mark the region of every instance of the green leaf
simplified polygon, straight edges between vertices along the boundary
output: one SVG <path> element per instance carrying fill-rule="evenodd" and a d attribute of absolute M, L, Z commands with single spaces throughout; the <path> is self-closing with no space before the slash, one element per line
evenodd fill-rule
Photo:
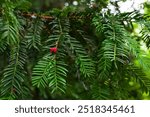
<path fill-rule="evenodd" d="M 27 35 L 26 33 L 25 38 L 26 38 L 28 43 L 27 44 L 28 48 L 31 49 L 32 47 L 38 50 L 39 50 L 39 48 L 41 45 L 41 35 L 44 25 L 44 23 L 38 19 L 33 20 L 31 23 L 30 21 L 31 24 L 29 25 L 31 25 L 27 31 Z"/>
<path fill-rule="evenodd" d="M 66 64 L 62 61 L 56 61 L 54 58 L 54 56 L 45 55 L 42 60 L 38 62 L 38 64 L 34 67 L 32 77 L 32 82 L 33 86 L 36 86 L 40 88 L 41 87 L 45 88 L 48 87 L 51 89 L 51 93 L 53 93 L 57 91 L 65 92 L 66 84 L 66 80 L 64 79 L 68 76 L 67 75 L 68 70 L 64 67 L 66 67 Z"/>

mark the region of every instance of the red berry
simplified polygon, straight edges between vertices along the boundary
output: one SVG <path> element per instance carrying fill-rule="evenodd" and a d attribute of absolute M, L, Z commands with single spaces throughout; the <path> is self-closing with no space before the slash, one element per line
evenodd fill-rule
<path fill-rule="evenodd" d="M 55 47 L 51 48 L 50 47 L 50 52 L 55 54 L 57 52 L 57 48 Z"/>

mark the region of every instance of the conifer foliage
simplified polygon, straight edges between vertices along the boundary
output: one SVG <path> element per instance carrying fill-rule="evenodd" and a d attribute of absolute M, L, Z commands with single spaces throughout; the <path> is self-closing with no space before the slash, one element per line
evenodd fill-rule
<path fill-rule="evenodd" d="M 128 99 L 133 98 L 137 99 L 137 97 L 132 94 L 133 91 L 130 82 L 134 82 L 139 86 L 140 94 L 150 92 L 150 79 L 144 70 L 150 70 L 150 65 L 145 62 L 144 55 L 140 48 L 140 41 L 142 41 L 146 44 L 148 49 L 150 46 L 150 40 L 149 35 L 150 31 L 149 22 L 149 16 L 141 14 L 137 11 L 122 13 L 119 12 L 114 14 L 109 11 L 105 12 L 101 12 L 103 8 L 107 6 L 108 2 L 99 1 L 95 1 L 98 6 L 94 7 L 89 6 L 90 1 L 82 2 L 79 0 L 77 6 L 71 5 L 57 8 L 53 8 L 51 1 L 45 9 L 45 1 L 36 9 L 32 2 L 28 0 L 0 0 L 0 47 L 0 99 Z M 141 29 L 140 35 L 134 34 L 134 28 L 133 24 L 140 25 Z M 146 60 L 150 61 L 148 57 Z"/>

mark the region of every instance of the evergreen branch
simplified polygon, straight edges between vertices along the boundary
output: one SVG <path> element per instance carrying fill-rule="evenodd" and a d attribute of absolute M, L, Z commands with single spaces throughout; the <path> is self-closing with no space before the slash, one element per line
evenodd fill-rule
<path fill-rule="evenodd" d="M 24 93 L 23 91 L 22 93 L 22 86 L 24 83 L 25 75 L 24 66 L 26 59 L 25 47 L 22 46 L 25 44 L 23 43 L 20 45 L 19 45 L 16 47 L 11 48 L 10 58 L 10 62 L 9 64 L 4 70 L 3 79 L 2 77 L 0 88 L 1 86 L 1 96 L 6 98 L 7 96 L 7 99 L 11 99 L 14 98 L 12 99 L 20 98 L 18 97 Z M 23 50 L 22 48 L 23 47 Z"/>
<path fill-rule="evenodd" d="M 104 83 L 103 88 L 99 82 L 93 82 L 91 89 L 91 91 L 92 99 L 101 100 L 106 100 L 110 99 L 110 91 L 108 87 L 108 85 L 107 87 Z"/>
<path fill-rule="evenodd" d="M 10 2 L 10 1 L 6 3 L 5 4 L 3 7 L 2 21 L 1 19 L 1 21 L 3 25 L 2 26 L 1 31 L 0 29 L 1 35 L 1 39 L 4 40 L 6 39 L 8 41 L 6 41 L 8 45 L 14 45 L 18 43 L 19 43 L 19 33 L 20 25 L 14 13 L 13 12 L 14 9 L 13 8 L 12 4 Z"/>
<path fill-rule="evenodd" d="M 52 57 L 48 56 L 50 55 L 45 55 L 42 60 L 38 62 L 38 64 L 34 67 L 32 75 L 32 82 L 33 86 L 37 86 L 38 88 L 41 87 L 45 88 L 48 84 L 48 79 L 47 79 L 49 72 L 51 68 L 52 63 L 51 62 Z"/>
<path fill-rule="evenodd" d="M 129 74 L 135 78 L 136 78 L 136 81 L 140 84 L 141 88 L 142 91 L 147 93 L 150 92 L 150 80 L 143 71 L 143 70 L 137 67 L 132 65 L 133 66 L 129 66 L 128 69 L 128 74 Z"/>
<path fill-rule="evenodd" d="M 79 67 L 80 71 L 84 76 L 85 78 L 88 77 L 93 77 L 95 74 L 95 65 L 93 61 L 87 56 L 81 56 L 83 55 L 79 56 L 78 55 L 76 62 L 76 63 Z"/>
<path fill-rule="evenodd" d="M 47 55 L 45 56 L 44 56 L 42 60 L 38 62 L 38 64 L 34 67 L 32 76 L 32 80 L 33 86 L 36 86 L 40 88 L 41 87 L 45 88 L 47 87 L 51 88 L 52 92 L 53 93 L 57 91 L 61 91 L 64 92 L 65 90 L 66 82 L 65 77 L 67 77 L 67 71 L 69 71 L 65 68 L 66 66 L 66 64 L 65 63 L 61 61 L 57 61 L 52 58 L 55 56 L 51 56 Z"/>
<path fill-rule="evenodd" d="M 60 91 L 65 93 L 66 86 L 66 82 L 65 77 L 66 79 L 67 75 L 68 70 L 64 67 L 68 66 L 62 61 L 55 61 L 57 60 L 53 61 L 51 70 L 50 71 L 48 79 L 49 81 L 49 86 L 52 90 L 52 94 L 53 93 L 57 91 Z"/>
<path fill-rule="evenodd" d="M 141 24 L 143 25 L 144 24 L 144 26 L 142 26 L 142 31 L 141 29 L 140 35 L 141 33 L 141 39 L 145 42 L 147 47 L 149 48 L 150 46 L 150 29 L 149 24 L 150 26 L 150 21 L 148 21 Z"/>
<path fill-rule="evenodd" d="M 35 20 L 33 20 L 32 24 L 31 22 L 31 26 L 27 31 L 27 33 L 25 37 L 26 38 L 28 42 L 27 45 L 30 50 L 32 47 L 38 50 L 39 50 L 39 46 L 41 46 L 41 33 L 43 29 L 44 23 L 41 21 L 37 19 Z"/>

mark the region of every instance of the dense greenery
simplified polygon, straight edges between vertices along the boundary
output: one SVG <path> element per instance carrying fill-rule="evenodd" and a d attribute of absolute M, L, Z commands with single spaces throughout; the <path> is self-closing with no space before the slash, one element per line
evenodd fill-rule
<path fill-rule="evenodd" d="M 37 0 L 36 2 L 32 0 L 0 0 L 0 60 L 0 99 L 143 99 L 143 94 L 148 96 L 150 91 L 150 56 L 148 50 L 150 46 L 150 16 L 146 14 L 141 14 L 137 11 L 122 13 L 119 10 L 117 2 L 111 2 L 111 3 L 116 9 L 117 13 L 112 13 L 107 7 L 110 2 L 102 0 L 95 0 L 95 2 L 90 2 L 90 0 L 77 0 L 78 5 L 73 5 L 73 1 L 69 0 Z M 147 51 L 141 50 L 141 42 L 147 46 Z M 137 27 L 141 30 L 137 35 L 136 31 Z M 53 48 L 58 49 L 54 52 L 49 50 Z M 105 8 L 106 12 L 102 12 Z"/>

